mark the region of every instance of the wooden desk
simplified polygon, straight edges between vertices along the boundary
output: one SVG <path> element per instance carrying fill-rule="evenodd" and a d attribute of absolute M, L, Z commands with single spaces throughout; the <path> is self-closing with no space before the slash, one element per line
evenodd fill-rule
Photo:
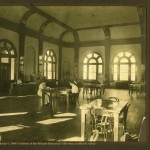
<path fill-rule="evenodd" d="M 52 100 L 52 109 L 56 109 L 54 108 L 55 106 L 55 100 L 60 96 L 58 95 L 62 94 L 66 95 L 67 109 L 69 108 L 69 92 L 70 90 L 69 89 L 64 87 L 65 88 L 61 87 L 57 87 L 55 88 L 49 88 L 42 90 L 42 104 L 44 105 L 45 94 L 49 94 L 49 98 L 51 102 Z M 54 101 L 54 98 L 52 96 L 54 95 L 55 99 Z"/>
<path fill-rule="evenodd" d="M 132 83 L 134 84 L 129 84 L 129 95 L 132 95 L 135 91 L 136 95 L 141 95 L 144 91 L 145 93 L 145 83 Z"/>
<path fill-rule="evenodd" d="M 57 88 L 58 93 L 57 91 L 57 93 L 61 94 L 66 95 L 67 110 L 68 108 L 69 110 L 69 94 L 70 90 L 67 88 Z M 58 95 L 57 94 L 57 96 L 58 96 Z"/>
<path fill-rule="evenodd" d="M 127 104 L 129 102 L 125 101 L 123 101 L 115 102 L 112 106 L 112 103 L 106 100 L 102 100 L 102 104 L 101 107 L 103 107 L 107 109 L 108 111 L 109 112 L 113 114 L 114 120 L 114 140 L 115 142 L 119 141 L 118 133 L 119 123 L 119 115 L 120 113 L 124 108 Z M 90 111 L 91 108 L 95 106 L 97 106 L 97 101 L 99 100 L 95 100 L 91 102 L 82 106 L 80 106 L 81 112 L 81 140 L 84 141 L 85 141 L 85 134 L 86 124 L 84 123 L 86 123 L 85 119 L 86 121 L 86 116 Z"/>
<path fill-rule="evenodd" d="M 57 95 L 56 94 L 56 89 L 52 88 L 54 89 L 46 88 L 48 89 L 43 89 L 42 92 L 42 106 L 44 106 L 45 97 L 46 93 L 49 97 L 49 101 L 51 105 L 50 106 L 54 114 L 55 111 L 56 113 L 56 105 L 54 104 L 56 104 L 55 100 L 57 100 L 53 98 Z M 54 94 L 54 97 L 53 96 Z"/>

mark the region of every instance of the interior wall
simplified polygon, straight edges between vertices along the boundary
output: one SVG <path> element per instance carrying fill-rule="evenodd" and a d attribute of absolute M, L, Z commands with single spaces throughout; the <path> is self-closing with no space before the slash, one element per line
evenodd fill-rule
<path fill-rule="evenodd" d="M 101 55 L 101 56 L 103 60 L 104 66 L 105 67 L 105 47 L 103 46 L 94 46 L 92 47 L 83 47 L 79 49 L 79 80 L 82 80 L 83 78 L 83 67 L 82 66 L 84 65 L 82 65 L 84 57 L 88 54 L 92 52 L 96 52 Z M 103 70 L 103 77 L 105 74 L 105 69 L 104 67 Z"/>
<path fill-rule="evenodd" d="M 56 75 L 56 79 L 58 79 L 58 70 L 59 72 L 58 67 L 59 63 L 58 65 L 59 55 L 59 49 L 58 45 L 52 44 L 53 43 L 43 42 L 43 57 L 45 53 L 45 52 L 50 49 L 54 51 L 56 55 L 56 73 L 57 71 Z M 42 69 L 42 73 L 43 75 L 43 71 Z M 42 68 L 43 70 L 43 67 Z"/>
<path fill-rule="evenodd" d="M 113 59 L 119 52 L 123 51 L 127 51 L 134 55 L 135 56 L 137 67 L 137 74 L 136 72 L 137 77 L 137 81 L 140 81 L 141 79 L 141 44 L 130 44 L 126 45 L 115 45 L 111 46 L 110 57 L 110 70 L 112 66 Z M 112 72 L 111 70 L 110 72 Z"/>
<path fill-rule="evenodd" d="M 61 65 L 62 69 L 61 75 L 62 79 L 64 79 L 73 80 L 74 78 L 74 61 L 75 63 L 74 54 L 74 48 L 62 48 L 62 61 Z"/>
<path fill-rule="evenodd" d="M 37 63 L 38 65 L 38 40 L 34 38 L 27 36 L 25 39 L 25 46 L 24 61 L 24 70 L 25 80 L 28 81 L 30 80 L 30 76 L 33 74 L 38 73 L 37 71 L 38 67 Z"/>

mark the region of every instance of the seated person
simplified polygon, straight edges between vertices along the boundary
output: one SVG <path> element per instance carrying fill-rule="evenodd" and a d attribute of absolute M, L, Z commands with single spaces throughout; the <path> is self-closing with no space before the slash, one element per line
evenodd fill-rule
<path fill-rule="evenodd" d="M 79 90 L 76 82 L 75 81 L 71 82 L 73 81 L 70 82 L 71 87 L 71 91 L 70 95 L 71 93 L 71 98 L 75 100 L 75 103 L 77 100 L 79 106 L 78 95 L 79 97 Z"/>
<path fill-rule="evenodd" d="M 39 88 L 37 92 L 37 94 L 42 100 L 42 90 L 45 89 L 46 89 L 47 85 L 46 87 L 46 83 L 45 79 L 42 79 L 41 84 L 40 82 Z M 49 95 L 47 93 L 45 96 L 44 104 L 49 104 Z"/>

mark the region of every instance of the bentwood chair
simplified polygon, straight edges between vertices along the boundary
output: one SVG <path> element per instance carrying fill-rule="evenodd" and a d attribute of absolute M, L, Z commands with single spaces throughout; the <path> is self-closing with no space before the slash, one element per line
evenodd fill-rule
<path fill-rule="evenodd" d="M 134 134 L 127 132 L 124 133 L 124 134 L 120 139 L 121 142 L 143 142 L 141 143 L 146 142 L 147 139 L 146 134 L 147 130 L 146 132 L 146 117 L 143 117 L 141 124 L 140 130 L 139 134 Z"/>
<path fill-rule="evenodd" d="M 99 135 L 102 134 L 104 138 L 104 141 L 107 141 L 107 136 L 108 132 L 112 130 L 111 124 L 110 123 L 108 119 L 109 114 L 107 109 L 106 109 L 102 107 L 95 107 L 97 108 L 92 108 L 91 111 L 91 115 L 92 115 L 94 119 L 93 128 L 95 130 L 91 131 L 94 133 L 90 136 L 93 137 L 95 133 L 96 136 L 97 134 L 96 135 L 98 129 L 99 132 Z"/>
<path fill-rule="evenodd" d="M 125 133 L 127 130 L 127 117 L 129 108 L 131 104 L 129 103 L 128 102 L 124 109 L 120 112 L 119 117 L 119 123 L 121 128 L 121 124 Z"/>

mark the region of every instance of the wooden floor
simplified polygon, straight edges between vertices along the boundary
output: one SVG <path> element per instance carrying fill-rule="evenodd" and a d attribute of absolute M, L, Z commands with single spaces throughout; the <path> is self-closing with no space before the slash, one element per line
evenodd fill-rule
<path fill-rule="evenodd" d="M 78 104 L 75 108 L 71 105 L 69 110 L 66 110 L 66 107 L 65 107 L 63 102 L 59 102 L 59 106 L 56 114 L 52 117 L 50 112 L 47 106 L 45 106 L 45 113 L 43 114 L 34 111 L 26 112 L 25 111 L 19 114 L 15 114 L 11 115 L 11 109 L 7 112 L 2 112 L 1 110 L 0 117 L 0 138 L 1 142 L 31 142 L 54 141 L 80 141 L 80 116 L 81 114 Z M 130 96 L 129 97 L 128 90 L 110 89 L 106 89 L 105 94 L 101 97 L 104 98 L 108 98 L 109 96 L 113 96 L 118 97 L 121 101 L 126 100 L 128 100 L 131 104 L 130 108 L 129 109 L 127 121 L 127 128 L 130 133 L 135 134 L 139 134 L 140 127 L 142 119 L 145 115 L 145 98 L 134 94 Z M 27 96 L 23 97 L 12 97 L 8 99 L 20 99 L 23 103 L 18 104 L 16 107 L 17 108 L 19 113 L 20 108 L 18 107 L 25 107 L 25 102 L 30 101 L 37 100 L 37 96 Z M 86 99 L 83 100 L 82 90 L 80 93 L 80 97 L 79 101 L 81 106 L 87 102 Z M 11 107 L 6 103 L 2 106 L 4 107 Z M 32 103 L 29 107 L 33 108 L 34 103 Z M 0 98 L 0 103 L 1 101 L 4 98 Z"/>

